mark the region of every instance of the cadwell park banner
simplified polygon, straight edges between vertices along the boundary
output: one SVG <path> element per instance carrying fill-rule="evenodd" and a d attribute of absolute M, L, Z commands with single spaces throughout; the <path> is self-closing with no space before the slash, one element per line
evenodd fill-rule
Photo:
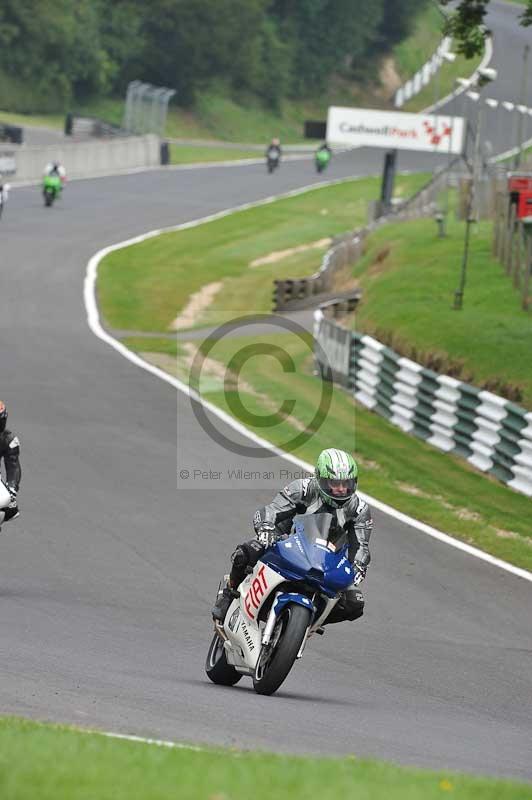
<path fill-rule="evenodd" d="M 458 155 L 463 154 L 465 126 L 464 118 L 446 116 L 354 108 L 332 107 L 328 109 L 327 132 L 327 142 L 332 145 L 355 147 L 369 146 L 390 149 L 403 149 L 437 153 Z"/>

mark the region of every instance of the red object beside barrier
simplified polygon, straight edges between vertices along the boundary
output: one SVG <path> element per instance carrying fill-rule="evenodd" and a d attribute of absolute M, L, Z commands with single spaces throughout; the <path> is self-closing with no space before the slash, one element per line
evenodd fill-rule
<path fill-rule="evenodd" d="M 508 189 L 511 203 L 515 203 L 516 207 L 516 217 L 519 219 L 532 216 L 532 173 L 510 173 L 508 176 Z"/>

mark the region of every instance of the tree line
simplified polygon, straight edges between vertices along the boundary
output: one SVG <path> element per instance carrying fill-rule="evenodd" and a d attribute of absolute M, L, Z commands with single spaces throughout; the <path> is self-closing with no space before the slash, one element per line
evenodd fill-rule
<path fill-rule="evenodd" d="M 486 23 L 486 17 L 491 0 L 461 0 L 448 17 L 443 29 L 445 33 L 453 37 L 456 43 L 456 50 L 460 53 L 464 54 L 467 58 L 471 58 L 483 52 L 486 37 L 491 33 Z M 520 16 L 520 24 L 524 27 L 532 26 L 532 0 L 527 0 Z M 438 0 L 443 7 L 448 6 L 453 0 Z"/>
<path fill-rule="evenodd" d="M 64 110 L 67 104 L 89 98 L 123 93 L 128 81 L 137 79 L 177 89 L 177 103 L 192 106 L 197 93 L 216 82 L 230 91 L 250 92 L 274 109 L 283 98 L 313 96 L 325 89 L 333 72 L 349 77 L 359 76 L 375 67 L 375 58 L 409 34 L 416 15 L 430 0 L 149 0 L 2 0 L 0 7 L 0 107 L 23 111 Z"/>

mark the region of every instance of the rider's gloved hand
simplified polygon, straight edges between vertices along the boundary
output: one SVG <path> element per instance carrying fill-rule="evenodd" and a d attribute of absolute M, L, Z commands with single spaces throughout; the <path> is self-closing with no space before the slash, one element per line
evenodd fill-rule
<path fill-rule="evenodd" d="M 354 561 L 355 577 L 353 582 L 356 587 L 365 579 L 366 575 L 366 568 L 362 565 Z"/>
<path fill-rule="evenodd" d="M 257 530 L 256 537 L 259 543 L 264 547 L 270 547 L 278 540 L 278 533 L 274 525 L 268 522 L 263 522 Z"/>

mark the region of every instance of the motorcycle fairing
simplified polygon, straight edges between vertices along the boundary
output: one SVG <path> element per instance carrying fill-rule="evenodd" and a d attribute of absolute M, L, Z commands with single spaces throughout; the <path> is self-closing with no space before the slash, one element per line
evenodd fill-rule
<path fill-rule="evenodd" d="M 7 488 L 0 478 L 0 509 L 7 507 L 11 501 L 11 497 L 9 492 Z"/>
<path fill-rule="evenodd" d="M 307 515 L 309 516 L 297 515 L 294 520 L 294 531 L 289 537 L 278 542 L 264 554 L 261 561 L 271 569 L 279 572 L 288 580 L 298 581 L 303 580 L 314 585 L 329 597 L 333 597 L 350 586 L 354 580 L 355 574 L 347 557 L 347 543 L 337 553 L 333 544 L 326 539 L 332 516 L 327 514 Z M 329 518 L 328 522 L 322 518 Z"/>
<path fill-rule="evenodd" d="M 305 595 L 295 592 L 288 592 L 284 593 L 280 593 L 276 598 L 273 604 L 273 610 L 276 616 L 278 617 L 286 605 L 290 603 L 294 604 L 299 604 L 315 613 L 316 609 L 311 600 Z"/>
<path fill-rule="evenodd" d="M 228 662 L 241 671 L 251 674 L 255 668 L 261 648 L 262 629 L 257 621 L 258 615 L 264 603 L 276 589 L 278 585 L 285 582 L 286 578 L 259 561 L 251 575 L 247 576 L 239 586 L 240 597 L 234 600 L 226 615 L 224 623 L 224 632 L 229 642 L 225 644 Z"/>

